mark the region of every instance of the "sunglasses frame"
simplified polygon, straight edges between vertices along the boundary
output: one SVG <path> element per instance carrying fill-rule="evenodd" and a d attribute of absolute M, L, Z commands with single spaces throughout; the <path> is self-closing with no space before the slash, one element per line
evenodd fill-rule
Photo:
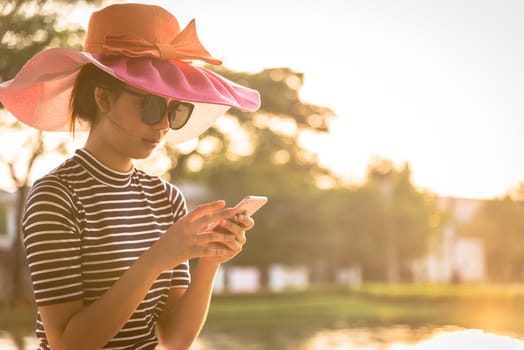
<path fill-rule="evenodd" d="M 165 113 L 168 112 L 168 117 L 169 127 L 174 130 L 179 130 L 185 126 L 189 120 L 194 109 L 194 103 L 172 100 L 166 103 L 166 99 L 157 95 L 135 91 L 125 86 L 118 87 L 123 91 L 133 95 L 138 96 L 143 98 L 141 106 L 141 121 L 148 125 L 154 125 L 161 121 Z M 160 100 L 163 102 L 163 111 L 154 121 L 149 121 L 152 112 L 147 110 L 146 105 L 150 104 L 153 99 L 157 101 Z M 179 106 L 183 106 L 189 109 L 189 113 L 181 125 L 173 128 L 174 121 L 176 121 L 177 109 Z"/>

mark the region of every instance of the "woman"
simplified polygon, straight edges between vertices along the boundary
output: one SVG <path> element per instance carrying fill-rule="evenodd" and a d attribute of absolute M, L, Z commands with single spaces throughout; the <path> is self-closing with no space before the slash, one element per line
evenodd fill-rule
<path fill-rule="evenodd" d="M 229 107 L 252 111 L 259 107 L 259 96 L 257 92 L 235 84 L 189 61 L 197 59 L 213 64 L 220 64 L 198 41 L 193 20 L 182 32 L 175 17 L 160 7 L 140 4 L 117 4 L 105 8 L 91 15 L 83 52 L 60 48 L 44 50 L 28 62 L 14 79 L 0 85 L 0 101 L 21 121 L 40 130 L 90 129 L 85 146 L 72 157 L 35 183 L 28 198 L 23 221 L 24 239 L 38 312 L 36 334 L 40 341 L 40 349 L 156 349 L 159 343 L 166 349 L 187 349 L 193 343 L 205 321 L 215 274 L 219 266 L 239 253 L 246 240 L 245 231 L 253 227 L 254 221 L 235 208 L 224 208 L 223 200 L 205 204 L 188 213 L 183 195 L 176 187 L 133 166 L 133 160 L 147 158 L 170 129 L 170 142 L 182 142 L 201 134 Z M 189 259 L 199 258 L 190 280 Z"/>

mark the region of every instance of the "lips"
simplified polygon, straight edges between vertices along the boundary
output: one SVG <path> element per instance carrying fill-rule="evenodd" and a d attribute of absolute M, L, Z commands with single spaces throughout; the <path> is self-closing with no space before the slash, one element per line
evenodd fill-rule
<path fill-rule="evenodd" d="M 148 136 L 142 138 L 142 141 L 148 144 L 155 146 L 155 147 L 160 144 L 162 140 L 165 135 L 165 133 L 160 133 L 156 134 L 152 134 Z"/>
<path fill-rule="evenodd" d="M 143 138 L 142 140 L 146 143 L 153 146 L 157 146 L 160 142 L 162 140 L 158 139 L 149 139 Z"/>

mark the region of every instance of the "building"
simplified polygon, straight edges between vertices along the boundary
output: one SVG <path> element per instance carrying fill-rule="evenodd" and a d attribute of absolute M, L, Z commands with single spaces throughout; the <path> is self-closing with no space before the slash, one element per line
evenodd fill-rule
<path fill-rule="evenodd" d="M 458 227 L 466 223 L 473 218 L 477 210 L 483 202 L 482 200 L 445 197 L 441 197 L 438 202 L 440 208 L 450 213 L 452 221 L 443 228 L 442 235 L 430 253 L 425 257 L 414 262 L 413 265 L 413 273 L 415 281 L 426 282 L 481 282 L 486 280 L 486 274 L 484 242 L 480 238 L 468 237 L 458 237 L 456 232 Z"/>

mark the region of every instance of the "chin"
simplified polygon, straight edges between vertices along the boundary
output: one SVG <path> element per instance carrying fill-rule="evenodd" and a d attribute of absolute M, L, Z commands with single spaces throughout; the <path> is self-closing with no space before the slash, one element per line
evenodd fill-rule
<path fill-rule="evenodd" d="M 151 150 L 149 151 L 135 152 L 134 156 L 131 158 L 138 160 L 143 160 L 149 158 L 149 156 L 154 152 Z"/>
<path fill-rule="evenodd" d="M 128 148 L 121 151 L 129 158 L 137 160 L 142 160 L 146 159 L 153 153 L 154 149 L 155 148 L 147 148 L 147 149 L 136 147 L 137 148 L 131 147 Z"/>

